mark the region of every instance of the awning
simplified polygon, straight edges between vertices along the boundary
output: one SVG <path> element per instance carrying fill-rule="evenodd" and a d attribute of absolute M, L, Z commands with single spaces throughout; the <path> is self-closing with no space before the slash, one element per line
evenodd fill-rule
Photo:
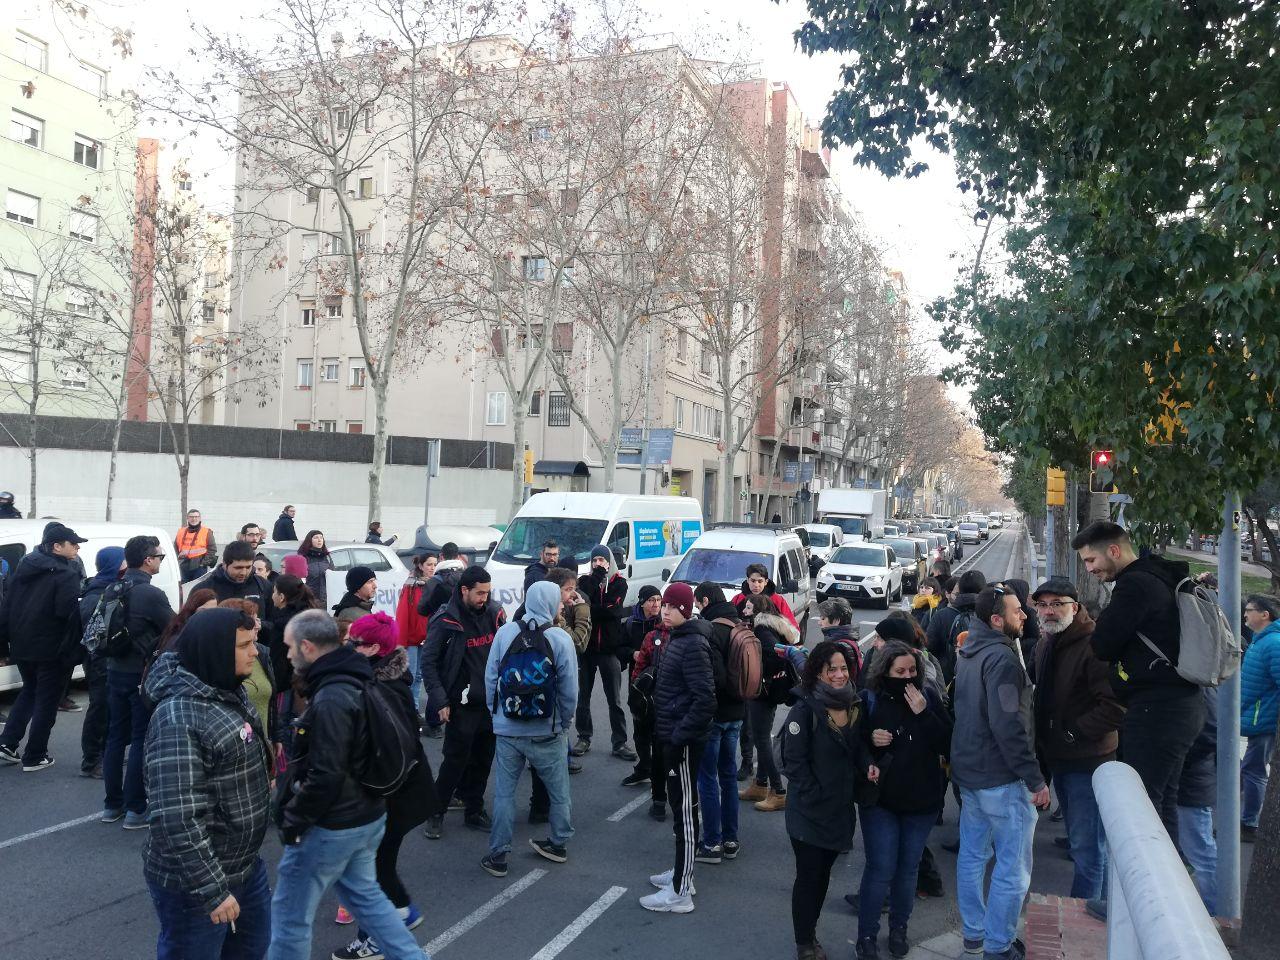
<path fill-rule="evenodd" d="M 549 476 L 562 476 L 589 477 L 589 468 L 582 461 L 541 460 L 534 463 L 534 473 Z"/>

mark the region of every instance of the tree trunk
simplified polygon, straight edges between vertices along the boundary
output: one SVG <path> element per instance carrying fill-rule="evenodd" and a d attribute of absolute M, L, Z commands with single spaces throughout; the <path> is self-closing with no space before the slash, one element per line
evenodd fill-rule
<path fill-rule="evenodd" d="M 1080 595 L 1081 603 L 1096 607 L 1105 607 L 1109 599 L 1109 595 L 1099 580 L 1087 572 L 1077 553 L 1074 558 L 1074 582 Z M 1109 518 L 1109 505 L 1106 494 L 1089 492 L 1083 485 L 1068 488 L 1077 498 L 1078 507 L 1082 504 L 1084 508 L 1083 515 L 1078 522 L 1079 529 L 1096 520 Z M 1071 531 L 1072 536 L 1079 531 Z"/>
<path fill-rule="evenodd" d="M 189 482 L 190 460 L 189 456 L 179 457 L 178 468 L 180 491 L 181 515 L 184 523 L 189 507 Z"/>
<path fill-rule="evenodd" d="M 514 517 L 522 505 L 524 490 L 524 453 L 526 425 L 525 420 L 527 400 L 522 403 L 516 403 L 513 427 L 513 440 L 512 491 L 509 518 Z"/>
<path fill-rule="evenodd" d="M 1053 524 L 1053 559 L 1055 575 L 1071 578 L 1075 571 L 1075 553 L 1071 548 L 1070 542 L 1073 535 L 1067 519 L 1067 510 L 1065 506 L 1050 508 L 1046 523 Z"/>
<path fill-rule="evenodd" d="M 622 423 L 621 371 L 622 361 L 622 349 L 612 351 L 610 360 L 612 383 L 610 406 L 612 428 L 601 451 L 605 488 L 605 492 L 613 492 L 615 488 L 619 434 Z"/>
<path fill-rule="evenodd" d="M 1257 529 L 1254 517 L 1252 511 L 1245 507 L 1242 510 L 1248 525 L 1248 533 L 1251 545 L 1251 558 L 1254 563 L 1262 563 L 1261 543 L 1257 534 Z"/>
<path fill-rule="evenodd" d="M 721 491 L 718 520 L 724 522 L 733 522 L 739 519 L 737 511 L 737 500 L 733 488 L 733 462 L 736 455 L 728 444 L 720 457 L 719 468 L 719 480 Z"/>
<path fill-rule="evenodd" d="M 385 468 L 388 439 L 388 429 L 386 411 L 386 405 L 389 382 L 383 371 L 379 371 L 377 377 L 372 377 L 375 411 L 374 450 L 369 475 L 367 524 L 379 519 L 381 509 L 381 485 Z"/>
<path fill-rule="evenodd" d="M 1242 955 L 1245 960 L 1270 960 L 1276 956 L 1276 944 L 1280 942 L 1280 911 L 1275 910 L 1280 898 L 1280 776 L 1272 776 L 1267 787 L 1245 892 L 1242 914 Z M 1278 759 L 1273 750 L 1271 764 L 1274 771 Z"/>
<path fill-rule="evenodd" d="M 114 488 L 117 476 L 118 455 L 123 421 L 123 408 L 120 408 L 115 422 L 110 453 L 108 478 L 106 490 L 105 521 L 112 522 Z"/>

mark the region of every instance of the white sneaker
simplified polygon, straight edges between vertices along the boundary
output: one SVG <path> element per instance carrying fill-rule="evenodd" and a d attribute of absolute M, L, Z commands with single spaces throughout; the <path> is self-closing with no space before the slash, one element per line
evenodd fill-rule
<path fill-rule="evenodd" d="M 648 910 L 656 912 L 687 913 L 694 911 L 694 903 L 691 895 L 680 896 L 670 887 L 666 887 L 653 894 L 640 899 L 641 906 Z"/>
<path fill-rule="evenodd" d="M 662 873 L 650 876 L 649 880 L 652 885 L 659 890 L 673 886 L 673 879 L 674 869 L 669 869 Z M 692 880 L 690 882 L 690 895 L 696 895 L 696 888 Z"/>

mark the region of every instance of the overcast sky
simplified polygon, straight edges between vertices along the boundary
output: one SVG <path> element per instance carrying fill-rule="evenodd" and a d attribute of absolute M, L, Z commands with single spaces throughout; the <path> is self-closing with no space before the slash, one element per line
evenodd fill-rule
<path fill-rule="evenodd" d="M 880 240 L 890 265 L 903 270 L 919 317 L 924 315 L 919 306 L 950 290 L 957 263 L 965 263 L 977 236 L 955 184 L 954 169 L 947 157 L 925 148 L 930 172 L 911 180 L 890 180 L 873 171 L 859 168 L 838 150 L 834 154 L 835 175 L 844 192 Z M 831 94 L 838 84 L 839 57 L 809 58 L 796 51 L 792 35 L 806 15 L 803 0 L 775 3 L 771 0 L 635 0 L 652 13 L 653 33 L 672 32 L 681 37 L 719 32 L 730 34 L 739 23 L 747 30 L 752 57 L 762 63 L 770 80 L 787 82 L 813 124 L 819 124 Z M 142 64 L 191 69 L 184 54 L 189 42 L 188 26 L 193 5 L 200 20 L 226 32 L 252 31 L 252 16 L 273 0 L 219 0 L 215 3 L 159 2 L 152 0 L 102 0 L 119 11 L 135 32 L 135 52 Z M 211 162 L 230 162 L 216 156 Z"/>

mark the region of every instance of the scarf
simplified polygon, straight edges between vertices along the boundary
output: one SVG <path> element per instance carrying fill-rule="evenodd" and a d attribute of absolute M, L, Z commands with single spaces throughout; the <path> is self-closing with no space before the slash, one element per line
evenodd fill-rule
<path fill-rule="evenodd" d="M 853 683 L 847 683 L 841 687 L 837 688 L 819 680 L 815 683 L 812 693 L 816 702 L 827 709 L 842 710 L 847 710 L 851 708 L 857 696 Z"/>
<path fill-rule="evenodd" d="M 228 608 L 198 609 L 184 626 L 177 640 L 177 651 L 181 666 L 208 685 L 217 689 L 235 691 L 241 684 L 241 679 L 236 675 L 235 662 L 236 631 L 244 616 L 241 610 Z"/>

